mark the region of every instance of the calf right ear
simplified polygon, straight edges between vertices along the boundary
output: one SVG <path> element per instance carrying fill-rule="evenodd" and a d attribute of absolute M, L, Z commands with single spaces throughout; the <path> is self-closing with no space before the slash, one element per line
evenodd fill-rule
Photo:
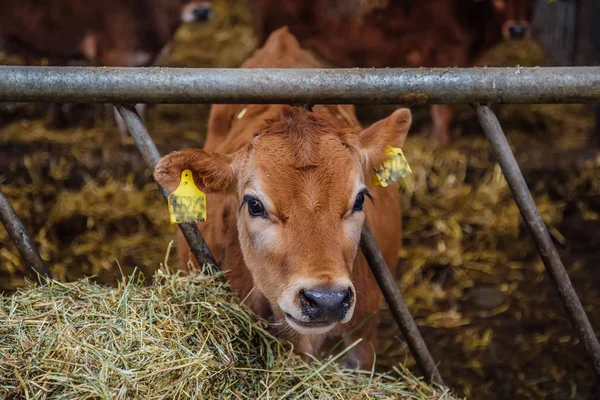
<path fill-rule="evenodd" d="M 388 117 L 375 123 L 361 132 L 359 136 L 360 145 L 365 156 L 366 166 L 369 170 L 379 167 L 381 163 L 385 160 L 387 156 L 385 150 L 387 146 L 397 147 L 402 148 L 412 122 L 412 118 L 410 110 L 405 108 L 400 108 L 395 111 Z"/>
<path fill-rule="evenodd" d="M 171 193 L 179 186 L 182 172 L 186 169 L 191 169 L 196 186 L 203 191 L 208 192 L 221 192 L 230 190 L 234 182 L 234 171 L 232 161 L 232 157 L 216 153 L 208 153 L 200 149 L 187 149 L 168 154 L 159 161 L 156 166 L 154 172 L 154 177 L 157 182 L 170 193 Z"/>

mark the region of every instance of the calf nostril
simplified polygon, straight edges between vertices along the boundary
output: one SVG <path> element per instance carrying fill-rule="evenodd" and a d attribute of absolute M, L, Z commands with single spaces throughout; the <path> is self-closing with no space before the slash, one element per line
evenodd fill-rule
<path fill-rule="evenodd" d="M 314 297 L 309 294 L 307 294 L 305 290 L 301 290 L 299 294 L 300 299 L 302 307 L 308 306 L 311 307 L 315 307 L 315 301 Z"/>
<path fill-rule="evenodd" d="M 348 288 L 345 296 L 342 303 L 345 308 L 349 308 L 352 302 L 353 296 L 353 292 L 351 288 Z"/>

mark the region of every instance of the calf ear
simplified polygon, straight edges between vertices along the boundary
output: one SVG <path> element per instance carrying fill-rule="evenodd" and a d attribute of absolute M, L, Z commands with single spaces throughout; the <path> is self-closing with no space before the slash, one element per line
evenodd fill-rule
<path fill-rule="evenodd" d="M 388 117 L 377 122 L 361 132 L 359 135 L 359 140 L 363 153 L 365 165 L 369 169 L 378 167 L 385 159 L 385 150 L 387 146 L 397 147 L 401 148 L 403 146 L 411 124 L 412 119 L 410 109 L 402 108 L 395 111 Z"/>
<path fill-rule="evenodd" d="M 193 175 L 196 186 L 200 189 L 207 192 L 220 192 L 227 191 L 233 186 L 234 180 L 234 171 L 232 161 L 232 157 L 215 153 L 208 153 L 200 149 L 187 149 L 168 154 L 159 161 L 154 170 L 154 179 L 171 194 L 179 185 L 181 178 L 182 171 L 186 169 L 191 170 Z"/>

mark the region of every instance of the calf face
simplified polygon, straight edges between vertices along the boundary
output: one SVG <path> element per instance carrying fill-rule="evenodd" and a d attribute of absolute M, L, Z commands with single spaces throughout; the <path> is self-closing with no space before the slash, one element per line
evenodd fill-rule
<path fill-rule="evenodd" d="M 494 7 L 501 17 L 503 21 L 502 28 L 502 34 L 505 39 L 522 39 L 528 37 L 530 34 L 530 24 L 533 16 L 534 6 L 534 0 L 493 0 Z"/>
<path fill-rule="evenodd" d="M 323 334 L 339 324 L 351 320 L 358 295 L 351 279 L 367 204 L 372 200 L 370 178 L 372 171 L 383 161 L 386 146 L 402 147 L 411 122 L 410 110 L 400 109 L 387 118 L 364 130 L 357 128 L 339 128 L 317 113 L 289 107 L 283 110 L 278 118 L 266 122 L 250 143 L 234 154 L 225 155 L 190 149 L 169 154 L 160 161 L 155 170 L 155 179 L 171 193 L 178 185 L 183 169 L 192 169 L 197 187 L 210 193 L 228 193 L 237 200 L 237 230 L 244 261 L 252 276 L 255 288 L 261 292 L 269 302 L 275 318 L 301 334 Z M 234 124 L 244 123 L 237 119 Z"/>

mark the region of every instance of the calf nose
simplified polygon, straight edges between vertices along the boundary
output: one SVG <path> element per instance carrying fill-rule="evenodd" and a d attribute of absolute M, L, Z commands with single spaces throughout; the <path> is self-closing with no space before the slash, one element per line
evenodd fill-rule
<path fill-rule="evenodd" d="M 210 6 L 206 5 L 202 5 L 204 6 L 200 6 L 193 9 L 192 13 L 196 21 L 206 21 L 210 19 L 212 13 L 211 10 Z"/>
<path fill-rule="evenodd" d="M 346 315 L 352 303 L 353 293 L 351 288 L 339 291 L 322 289 L 301 290 L 299 294 L 303 314 L 314 322 L 336 322 L 342 320 Z"/>
<path fill-rule="evenodd" d="M 511 26 L 510 26 L 508 30 L 511 39 L 520 39 L 524 38 L 527 32 L 528 28 L 525 26 L 521 24 L 515 24 Z"/>

